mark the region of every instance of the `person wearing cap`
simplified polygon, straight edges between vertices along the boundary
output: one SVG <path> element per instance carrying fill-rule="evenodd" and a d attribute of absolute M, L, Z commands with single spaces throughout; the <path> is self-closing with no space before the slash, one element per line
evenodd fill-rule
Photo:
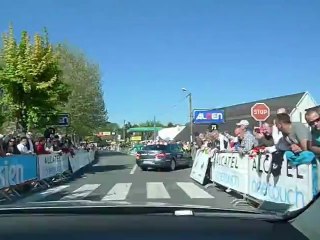
<path fill-rule="evenodd" d="M 240 130 L 239 136 L 238 137 L 241 141 L 239 149 L 240 152 L 247 152 L 251 150 L 259 144 L 253 134 L 249 131 L 248 130 L 249 122 L 246 120 L 241 120 L 240 122 L 236 124 Z"/>
<path fill-rule="evenodd" d="M 249 124 L 250 123 L 246 120 L 242 120 L 236 124 L 240 129 L 245 130 L 248 128 Z"/>

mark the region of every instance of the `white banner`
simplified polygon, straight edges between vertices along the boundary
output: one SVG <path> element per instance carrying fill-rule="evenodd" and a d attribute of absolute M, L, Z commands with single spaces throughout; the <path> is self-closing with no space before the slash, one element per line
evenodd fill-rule
<path fill-rule="evenodd" d="M 311 165 L 303 164 L 297 167 L 291 166 L 283 156 L 275 157 L 273 159 L 271 154 L 264 154 L 249 160 L 249 195 L 257 199 L 279 203 L 283 203 L 292 205 L 289 211 L 298 209 L 303 207 L 311 201 L 313 197 L 312 194 L 312 172 Z"/>
<path fill-rule="evenodd" d="M 74 156 L 70 156 L 69 159 L 71 167 L 73 173 L 77 171 L 90 163 L 89 160 L 89 152 L 85 151 L 77 151 Z"/>
<path fill-rule="evenodd" d="M 89 161 L 90 163 L 94 161 L 95 155 L 95 151 L 94 150 L 90 150 L 89 153 Z"/>
<path fill-rule="evenodd" d="M 212 181 L 231 189 L 240 192 L 244 193 L 248 193 L 248 157 L 242 157 L 237 153 L 220 153 L 215 155 L 212 159 L 212 163 L 211 178 Z"/>
<path fill-rule="evenodd" d="M 44 179 L 55 176 L 55 175 L 60 174 L 68 170 L 68 155 L 64 154 L 63 155 L 55 154 L 46 154 L 44 155 L 39 155 L 38 158 L 38 163 L 39 175 L 40 179 Z"/>
<path fill-rule="evenodd" d="M 204 182 L 205 177 L 209 161 L 209 154 L 204 152 L 200 150 L 199 149 L 196 153 L 193 163 L 192 169 L 190 175 L 190 177 L 201 184 L 205 183 Z"/>

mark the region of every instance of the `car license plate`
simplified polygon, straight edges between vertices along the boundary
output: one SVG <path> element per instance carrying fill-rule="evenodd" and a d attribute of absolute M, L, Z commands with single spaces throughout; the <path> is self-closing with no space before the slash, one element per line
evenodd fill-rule
<path fill-rule="evenodd" d="M 153 161 L 145 161 L 142 163 L 149 164 L 154 164 Z"/>

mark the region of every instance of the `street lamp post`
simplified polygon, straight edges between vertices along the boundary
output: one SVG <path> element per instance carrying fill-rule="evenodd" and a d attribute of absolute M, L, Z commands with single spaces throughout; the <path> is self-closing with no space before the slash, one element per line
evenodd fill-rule
<path fill-rule="evenodd" d="M 124 120 L 123 131 L 123 139 L 125 143 L 126 141 L 125 142 L 126 139 L 126 120 Z"/>
<path fill-rule="evenodd" d="M 192 105 L 192 95 L 190 91 L 186 96 L 187 98 L 188 96 L 189 102 L 189 116 L 190 132 L 190 143 L 192 143 L 193 139 L 193 120 Z M 182 88 L 183 93 L 184 92 L 187 92 L 187 89 L 186 88 Z"/>

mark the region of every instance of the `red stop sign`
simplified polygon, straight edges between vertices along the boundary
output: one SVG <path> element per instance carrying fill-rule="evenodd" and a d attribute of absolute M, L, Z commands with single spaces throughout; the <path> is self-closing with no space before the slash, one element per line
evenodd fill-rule
<path fill-rule="evenodd" d="M 267 120 L 270 115 L 270 110 L 268 106 L 264 103 L 255 103 L 251 108 L 251 116 L 257 121 L 263 121 Z"/>

